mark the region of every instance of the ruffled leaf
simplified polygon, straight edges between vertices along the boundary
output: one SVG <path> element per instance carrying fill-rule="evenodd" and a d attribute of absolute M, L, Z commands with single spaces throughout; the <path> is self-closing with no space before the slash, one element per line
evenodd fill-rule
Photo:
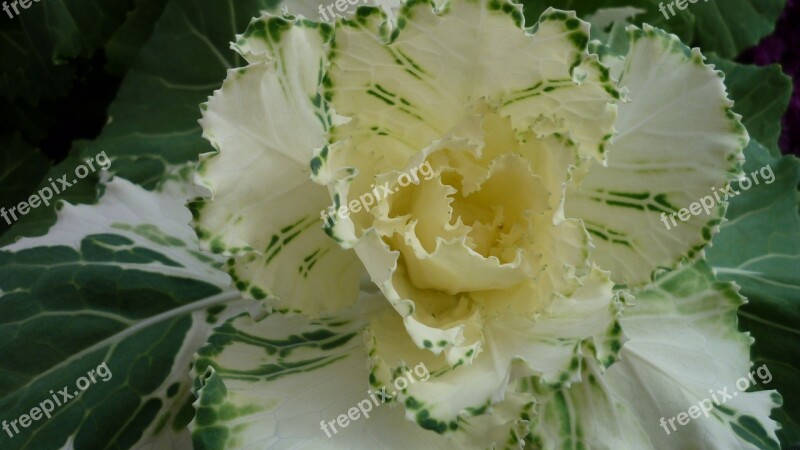
<path fill-rule="evenodd" d="M 559 133 L 568 135 L 582 153 L 601 159 L 605 144 L 611 136 L 615 113 L 613 103 L 618 96 L 614 84 L 595 56 L 587 54 L 588 25 L 569 13 L 548 10 L 534 28 L 525 30 L 519 6 L 507 1 L 462 1 L 436 8 L 428 2 L 411 2 L 401 9 L 393 29 L 379 9 L 363 8 L 355 20 L 345 22 L 336 30 L 330 53 L 331 67 L 325 82 L 326 94 L 337 113 L 349 119 L 332 130 L 330 154 L 321 155 L 317 181 L 330 186 L 346 183 L 349 197 L 343 196 L 340 188 L 338 207 L 369 191 L 379 174 L 405 168 L 411 157 L 438 140 L 460 132 L 460 126 L 471 116 L 479 112 L 484 101 L 496 106 L 500 114 L 510 118 L 514 128 L 522 133 L 532 126 L 538 137 Z M 347 225 L 332 232 L 342 241 L 352 244 L 354 231 Z"/>
<path fill-rule="evenodd" d="M 594 270 L 569 298 L 558 298 L 534 320 L 511 314 L 485 320 L 482 329 L 486 341 L 475 356 L 469 352 L 470 364 L 459 361 L 454 364 L 426 349 L 437 346 L 444 346 L 445 342 L 427 342 L 421 350 L 408 335 L 400 317 L 390 313 L 369 327 L 373 386 L 394 384 L 409 368 L 422 363 L 432 372 L 432 378 L 423 382 L 410 384 L 398 391 L 398 399 L 407 406 L 407 417 L 423 427 L 442 433 L 463 433 L 462 422 L 487 413 L 504 399 L 508 385 L 521 377 L 534 377 L 541 386 L 560 387 L 580 380 L 580 369 L 588 358 L 604 368 L 614 363 L 624 340 L 617 318 L 618 311 L 612 291 L 612 285 L 604 273 Z M 586 351 L 583 346 L 588 344 L 591 350 Z"/>
<path fill-rule="evenodd" d="M 209 100 L 202 122 L 206 136 L 218 151 L 205 157 L 199 170 L 199 183 L 211 191 L 213 201 L 201 201 L 195 205 L 197 229 L 203 243 L 214 252 L 229 255 L 227 269 L 234 275 L 237 287 L 249 297 L 259 299 L 270 296 L 271 305 L 316 314 L 334 311 L 355 301 L 362 269 L 355 255 L 346 253 L 323 233 L 320 213 L 328 202 L 327 191 L 310 181 L 312 150 L 323 146 L 330 117 L 317 90 L 326 62 L 322 47 L 328 38 L 329 27 L 268 14 L 253 21 L 235 47 L 253 63 L 244 68 L 232 70 L 222 88 Z M 276 189 L 269 191 L 255 189 L 268 181 Z"/>
<path fill-rule="evenodd" d="M 206 346 L 198 352 L 195 365 L 197 376 L 197 416 L 192 424 L 194 447 L 211 450 L 274 447 L 372 449 L 434 448 L 455 449 L 445 438 L 421 429 L 403 418 L 403 409 L 393 404 L 384 404 L 380 392 L 369 390 L 367 367 L 363 364 L 367 356 L 361 331 L 371 316 L 385 309 L 385 303 L 367 296 L 361 303 L 336 317 L 311 321 L 300 316 L 290 317 L 276 312 L 258 323 L 246 316 L 233 319 L 217 328 Z M 425 372 L 421 369 L 411 376 L 424 378 Z"/>
<path fill-rule="evenodd" d="M 635 286 L 648 282 L 654 270 L 660 267 L 674 267 L 684 258 L 696 258 L 715 232 L 723 214 L 726 196 L 721 192 L 728 181 L 740 173 L 741 151 L 749 139 L 737 116 L 730 110 L 732 103 L 727 97 L 722 75 L 703 63 L 703 58 L 698 49 L 690 50 L 675 37 L 646 25 L 644 30 L 629 28 L 631 45 L 620 80 L 620 86 L 630 91 L 630 102 L 619 105 L 618 132 L 610 144 L 607 168 L 592 162 L 579 186 L 569 191 L 565 207 L 566 216 L 583 219 L 596 247 L 591 258 L 600 266 L 611 271 L 614 282 Z"/>
<path fill-rule="evenodd" d="M 544 448 L 632 448 L 779 449 L 775 433 L 779 425 L 769 418 L 770 411 L 782 403 L 777 391 L 743 393 L 753 382 L 766 384 L 773 380 L 768 369 L 751 367 L 748 355 L 752 339 L 737 330 L 736 310 L 744 301 L 731 283 L 715 282 L 710 268 L 704 262 L 660 277 L 654 287 L 638 293 L 634 302 L 626 309 L 622 322 L 628 341 L 621 351 L 620 360 L 604 373 L 592 363 L 583 368 L 583 382 L 561 391 L 537 394 L 541 404 L 535 416 L 529 441 Z M 541 391 L 535 383 L 520 383 L 519 390 L 535 393 Z"/>

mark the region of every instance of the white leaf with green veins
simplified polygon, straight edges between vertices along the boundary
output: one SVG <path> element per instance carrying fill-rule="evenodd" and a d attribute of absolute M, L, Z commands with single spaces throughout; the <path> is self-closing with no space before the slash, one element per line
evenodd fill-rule
<path fill-rule="evenodd" d="M 528 423 L 519 417 L 530 418 L 534 405 L 529 395 L 509 392 L 505 401 L 492 408 L 493 414 L 458 419 L 462 431 L 455 442 L 419 426 L 406 418 L 406 404 L 398 404 L 400 384 L 370 385 L 370 371 L 364 364 L 369 352 L 364 340 L 364 327 L 373 319 L 387 313 L 387 303 L 381 298 L 364 293 L 358 304 L 335 317 L 312 320 L 299 316 L 276 312 L 257 323 L 247 316 L 236 317 L 216 328 L 207 345 L 198 351 L 194 371 L 197 375 L 197 416 L 191 425 L 194 448 L 208 450 L 255 448 L 310 449 L 459 449 L 469 447 L 491 448 L 495 443 L 509 442 L 497 448 L 521 449 Z M 422 383 L 432 375 L 427 365 L 409 367 L 405 377 L 410 385 Z M 355 417 L 343 426 L 336 423 L 340 415 Z M 386 392 L 387 398 L 380 397 L 379 392 Z"/>
<path fill-rule="evenodd" d="M 359 303 L 335 317 L 314 320 L 275 312 L 260 322 L 255 322 L 248 316 L 237 317 L 218 327 L 197 356 L 194 370 L 199 375 L 198 386 L 197 415 L 191 426 L 195 448 L 209 450 L 254 448 L 319 449 L 432 448 L 457 449 L 442 436 L 422 429 L 404 419 L 405 409 L 394 403 L 383 403 L 377 395 L 378 405 L 372 398 L 368 381 L 367 352 L 362 331 L 369 319 L 387 308 L 386 300 L 365 294 Z M 338 417 L 355 408 L 351 417 L 359 417 L 343 427 L 336 423 Z M 424 379 L 425 370 L 419 369 L 415 379 Z M 387 386 L 386 393 L 390 395 L 395 388 Z M 331 422 L 323 428 L 320 421 Z"/>
<path fill-rule="evenodd" d="M 193 231 L 189 226 L 191 215 L 184 205 L 190 195 L 174 183 L 168 183 L 162 192 L 149 192 L 117 177 L 105 186 L 105 193 L 97 205 L 65 206 L 58 212 L 59 220 L 46 236 L 23 239 L 0 250 L 0 339 L 5 371 L 0 372 L 0 409 L 9 420 L 29 411 L 62 387 L 74 389 L 76 380 L 105 361 L 112 375 L 111 380 L 94 384 L 76 398 L 56 409 L 51 419 L 35 422 L 12 438 L 1 435 L 2 448 L 105 448 L 112 442 L 116 448 L 185 448 L 190 442 L 185 427 L 192 418 L 190 365 L 192 354 L 204 343 L 214 324 L 249 309 L 238 293 L 228 288 L 231 278 L 216 268 L 220 261 L 201 254 Z"/>
<path fill-rule="evenodd" d="M 654 449 L 778 449 L 775 432 L 779 425 L 769 417 L 770 410 L 782 404 L 777 391 L 739 392 L 736 383 L 757 369 L 750 364 L 749 353 L 752 337 L 737 330 L 737 310 L 744 301 L 733 284 L 715 281 L 711 269 L 704 261 L 660 277 L 654 287 L 639 292 L 623 316 L 622 325 L 629 340 L 621 350 L 620 361 L 605 372 L 591 362 L 582 368 L 584 381 L 565 390 L 541 392 L 533 383 L 520 383 L 519 390 L 535 393 L 542 404 L 534 420 L 531 440 L 543 448 Z M 710 415 L 691 419 L 683 426 L 673 418 L 705 400 Z M 755 374 L 754 379 L 769 389 L 768 379 Z"/>
<path fill-rule="evenodd" d="M 203 120 L 204 134 L 219 152 L 206 155 L 199 170 L 198 183 L 211 191 L 211 201 L 201 200 L 194 205 L 198 233 L 204 245 L 213 251 L 228 256 L 227 269 L 233 276 L 237 286 L 247 298 L 263 299 L 270 296 L 273 306 L 317 314 L 334 311 L 355 301 L 363 268 L 354 254 L 345 252 L 323 232 L 320 214 L 329 204 L 328 191 L 310 180 L 312 150 L 324 146 L 331 115 L 317 90 L 326 64 L 323 46 L 330 34 L 330 26 L 266 15 L 253 21 L 234 47 L 253 62 L 246 67 L 229 71 L 228 78 L 204 108 Z M 258 189 L 268 181 L 273 188 Z M 318 294 L 323 290 L 329 292 L 325 297 Z"/>
<path fill-rule="evenodd" d="M 715 198 L 713 188 L 721 189 L 740 173 L 741 152 L 748 140 L 747 133 L 731 109 L 732 103 L 727 97 L 722 75 L 703 63 L 703 58 L 698 49 L 690 50 L 674 36 L 645 25 L 644 30 L 629 28 L 630 48 L 618 83 L 630 92 L 630 101 L 619 105 L 617 132 L 609 146 L 607 168 L 593 163 L 579 187 L 568 192 L 565 209 L 567 216 L 583 219 L 596 247 L 592 257 L 600 266 L 611 271 L 614 282 L 634 286 L 649 282 L 653 270 L 659 267 L 674 267 L 685 257 L 691 259 L 698 256 L 717 230 L 724 211 L 724 204 Z M 674 225 L 668 216 L 708 196 L 711 200 L 709 214 L 702 210 L 684 223 L 676 216 Z"/>

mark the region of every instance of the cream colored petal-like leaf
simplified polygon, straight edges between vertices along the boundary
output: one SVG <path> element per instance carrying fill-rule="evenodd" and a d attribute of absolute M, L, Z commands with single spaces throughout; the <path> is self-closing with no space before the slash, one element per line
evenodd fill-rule
<path fill-rule="evenodd" d="M 521 361 L 512 359 L 505 354 L 484 354 L 471 365 L 458 365 L 452 369 L 442 356 L 417 347 L 409 337 L 401 319 L 396 313 L 390 312 L 374 320 L 368 329 L 368 346 L 372 364 L 370 380 L 374 391 L 386 387 L 391 398 L 406 408 L 406 418 L 417 423 L 420 427 L 445 436 L 458 442 L 460 448 L 522 448 L 523 438 L 527 432 L 527 424 L 533 409 L 533 397 L 526 393 L 506 393 L 507 382 L 522 366 Z M 428 377 L 413 377 L 424 369 Z"/>
<path fill-rule="evenodd" d="M 674 267 L 683 258 L 691 259 L 699 255 L 717 229 L 724 211 L 724 197 L 719 191 L 740 172 L 741 151 L 749 139 L 737 116 L 732 112 L 721 74 L 705 64 L 698 49 L 690 50 L 674 36 L 648 26 L 643 29 L 629 28 L 631 44 L 619 84 L 630 91 L 630 102 L 620 105 L 616 127 L 619 131 L 610 144 L 607 167 L 592 162 L 580 186 L 569 191 L 565 207 L 566 216 L 582 219 L 594 239 L 593 261 L 611 272 L 614 282 L 635 286 L 650 281 L 652 272 L 659 267 Z M 682 209 L 687 209 L 680 215 L 688 221 L 673 216 Z"/>
<path fill-rule="evenodd" d="M 702 262 L 661 277 L 653 287 L 639 293 L 623 315 L 622 326 L 628 339 L 620 354 L 620 361 L 604 372 L 593 363 L 583 367 L 584 381 L 561 391 L 536 394 L 540 402 L 534 421 L 531 439 L 543 448 L 578 448 L 582 446 L 600 449 L 634 448 L 639 449 L 657 449 L 674 448 L 721 450 L 726 449 L 779 449 L 775 433 L 779 425 L 769 417 L 771 410 L 782 403 L 776 391 L 744 392 L 747 387 L 757 383 L 768 389 L 772 376 L 767 366 L 752 367 L 748 356 L 752 338 L 737 329 L 737 309 L 744 301 L 733 284 L 715 281 L 711 269 Z M 536 387 L 529 382 L 522 390 L 536 393 Z"/>
<path fill-rule="evenodd" d="M 325 144 L 330 117 L 317 90 L 326 62 L 323 47 L 331 31 L 325 26 L 311 25 L 306 22 L 268 14 L 253 21 L 238 45 L 243 53 L 253 55 L 254 62 L 246 67 L 229 71 L 228 78 L 204 108 L 202 123 L 205 135 L 218 151 L 205 156 L 199 170 L 198 183 L 211 191 L 211 201 L 200 200 L 195 206 L 196 227 L 203 243 L 213 251 L 230 257 L 227 266 L 238 287 L 246 296 L 258 299 L 270 298 L 272 306 L 315 314 L 334 311 L 355 301 L 363 269 L 356 256 L 341 249 L 324 234 L 320 214 L 329 202 L 326 190 L 310 180 L 310 161 L 314 150 Z"/>
<path fill-rule="evenodd" d="M 365 9 L 353 20 L 342 23 L 335 32 L 330 54 L 331 66 L 326 78 L 326 94 L 336 112 L 346 119 L 332 131 L 332 141 L 337 142 L 318 162 L 322 168 L 317 181 L 331 186 L 346 178 L 353 199 L 370 190 L 378 175 L 387 171 L 402 169 L 414 155 L 434 142 L 459 131 L 459 126 L 481 109 L 481 103 L 488 101 L 522 134 L 532 128 L 539 138 L 557 134 L 569 135 L 582 154 L 602 159 L 603 149 L 613 133 L 615 113 L 616 87 L 596 57 L 587 53 L 588 25 L 573 14 L 549 9 L 533 29 L 524 29 L 521 6 L 508 0 L 473 0 L 447 3 L 436 9 L 427 1 L 411 2 L 402 8 L 395 23 L 386 21 L 379 9 Z M 352 239 L 351 230 L 336 230 L 335 234 L 345 241 Z"/>
<path fill-rule="evenodd" d="M 473 354 L 469 354 L 470 363 L 453 363 L 427 349 L 437 346 L 445 346 L 445 342 L 430 342 L 420 349 L 409 336 L 400 316 L 391 311 L 369 327 L 372 382 L 375 387 L 393 384 L 410 368 L 422 364 L 431 372 L 432 377 L 424 382 L 410 383 L 397 391 L 398 399 L 408 407 L 407 416 L 424 427 L 444 433 L 460 430 L 461 419 L 483 415 L 503 401 L 509 384 L 523 377 L 533 377 L 544 386 L 555 388 L 580 381 L 580 368 L 588 358 L 607 368 L 616 360 L 624 338 L 617 318 L 618 309 L 607 274 L 594 269 L 571 298 L 559 298 L 535 320 L 515 315 L 495 317 L 484 324 L 485 344 Z M 585 351 L 584 345 L 590 345 L 591 350 Z"/>
<path fill-rule="evenodd" d="M 372 316 L 387 308 L 383 299 L 364 296 L 357 305 L 346 310 L 336 317 L 327 317 L 312 321 L 306 318 L 275 313 L 258 322 L 244 316 L 233 319 L 216 329 L 205 346 L 197 354 L 195 364 L 197 383 L 196 417 L 190 425 L 195 447 L 211 450 L 257 448 L 308 449 L 398 449 L 420 448 L 457 449 L 446 438 L 421 428 L 404 418 L 404 409 L 393 403 L 386 403 L 378 393 L 370 390 L 367 356 L 362 330 Z"/>

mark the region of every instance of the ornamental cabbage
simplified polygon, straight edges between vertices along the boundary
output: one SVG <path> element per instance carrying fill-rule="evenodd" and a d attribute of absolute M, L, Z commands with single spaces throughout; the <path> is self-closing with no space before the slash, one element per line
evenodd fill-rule
<path fill-rule="evenodd" d="M 680 429 L 661 426 L 660 418 L 674 416 L 750 371 L 750 338 L 737 330 L 736 310 L 743 300 L 732 285 L 715 281 L 702 253 L 724 217 L 725 202 L 668 230 L 659 219 L 741 176 L 742 151 L 749 138 L 727 95 L 722 74 L 674 36 L 649 26 L 627 28 L 628 52 L 622 56 L 589 37 L 590 25 L 572 13 L 549 8 L 532 27 L 525 27 L 521 6 L 502 0 L 457 0 L 440 4 L 408 0 L 389 18 L 380 8 L 360 7 L 353 19 L 340 19 L 333 26 L 290 15 L 263 14 L 232 46 L 249 64 L 229 71 L 226 81 L 204 107 L 203 131 L 217 151 L 204 156 L 197 180 L 212 196 L 196 206 L 195 228 L 206 247 L 227 257 L 226 268 L 246 297 L 265 301 L 273 311 L 303 314 L 312 320 L 295 344 L 305 349 L 316 333 L 346 336 L 315 347 L 332 353 L 319 359 L 280 353 L 287 379 L 315 364 L 336 366 L 336 374 L 352 373 L 363 395 L 391 385 L 421 363 L 432 376 L 407 384 L 372 418 L 359 421 L 360 437 L 341 424 L 333 438 L 309 427 L 333 419 L 349 406 L 297 422 L 295 438 L 312 446 L 348 447 L 368 440 L 383 448 L 763 448 L 776 445 L 776 424 L 768 414 L 781 403 L 776 391 L 744 392 Z M 207 369 L 202 390 L 224 389 L 249 410 L 286 417 L 291 408 L 262 390 L 271 379 L 221 373 L 226 359 L 207 349 L 197 367 Z M 239 448 L 280 439 L 287 431 L 251 420 L 227 428 L 227 445 Z M 241 329 L 268 333 L 269 327 L 298 327 L 271 314 L 261 325 L 240 323 Z M 195 422 L 195 439 L 210 439 L 213 430 Z"/>

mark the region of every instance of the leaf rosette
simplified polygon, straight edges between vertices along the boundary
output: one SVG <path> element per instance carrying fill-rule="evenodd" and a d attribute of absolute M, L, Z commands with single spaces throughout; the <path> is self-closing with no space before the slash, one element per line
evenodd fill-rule
<path fill-rule="evenodd" d="M 411 368 L 423 363 L 432 374 L 427 380 L 404 384 L 394 398 L 420 427 L 477 446 L 572 446 L 588 429 L 608 447 L 622 438 L 648 449 L 665 442 L 662 429 L 627 396 L 618 390 L 621 379 L 646 372 L 635 369 L 681 362 L 692 375 L 691 387 L 658 379 L 675 377 L 670 369 L 646 375 L 650 383 L 666 385 L 676 408 L 748 370 L 750 339 L 736 330 L 735 310 L 742 301 L 732 286 L 716 282 L 702 262 L 672 277 L 692 281 L 710 309 L 725 318 L 711 326 L 696 317 L 695 297 L 654 284 L 658 273 L 698 259 L 723 218 L 725 202 L 669 230 L 662 218 L 739 176 L 746 132 L 727 97 L 722 75 L 674 36 L 648 26 L 628 29 L 628 55 L 616 55 L 589 41 L 589 25 L 570 12 L 548 9 L 532 27 L 525 27 L 521 6 L 505 0 L 462 0 L 437 5 L 424 1 L 406 1 L 389 19 L 381 8 L 359 7 L 354 17 L 331 26 L 288 15 L 256 18 L 232 47 L 250 63 L 230 72 L 222 88 L 204 105 L 203 129 L 217 151 L 204 156 L 197 180 L 213 194 L 195 205 L 196 229 L 207 248 L 228 256 L 227 268 L 241 291 L 279 310 L 329 318 L 355 307 L 362 280 L 368 276 L 388 305 L 362 315 L 371 388 L 394 385 Z M 740 416 L 721 417 L 712 424 L 699 424 L 686 434 L 690 440 L 715 437 L 719 446 L 748 441 L 730 424 Z M 778 401 L 765 392 L 748 394 L 747 417 L 757 417 L 759 440 L 773 441 L 775 425 L 767 416 Z M 659 353 L 670 339 L 670 329 L 686 324 L 710 346 L 669 359 Z M 603 435 L 591 419 L 598 414 L 616 422 Z M 643 328 L 640 324 L 654 315 L 664 318 Z M 734 375 L 716 374 L 723 366 Z"/>

